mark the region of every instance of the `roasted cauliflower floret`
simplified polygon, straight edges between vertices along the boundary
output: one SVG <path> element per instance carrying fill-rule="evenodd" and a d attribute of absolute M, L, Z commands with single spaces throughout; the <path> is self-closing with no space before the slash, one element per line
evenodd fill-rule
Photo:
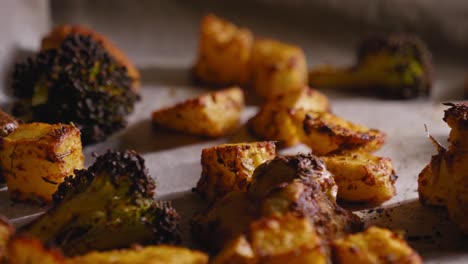
<path fill-rule="evenodd" d="M 299 91 L 290 93 L 272 98 L 265 102 L 260 108 L 259 112 L 248 121 L 248 126 L 252 134 L 264 140 L 276 140 L 280 146 L 287 147 L 295 145 L 302 141 L 302 122 L 305 117 L 305 111 L 309 111 L 328 112 L 331 108 L 327 97 L 323 94 L 312 88 L 305 88 Z"/>
<path fill-rule="evenodd" d="M 339 68 L 329 65 L 320 67 L 311 71 L 309 75 L 309 84 L 314 87 L 321 88 L 337 88 L 346 90 L 372 93 L 387 98 L 407 99 L 429 94 L 432 83 L 432 68 L 431 64 L 430 53 L 427 48 L 421 40 L 415 36 L 403 35 L 391 35 L 387 36 L 379 35 L 373 35 L 363 39 L 359 45 L 357 53 L 357 64 L 351 67 L 345 68 Z"/>
<path fill-rule="evenodd" d="M 394 185 L 396 178 L 390 158 L 379 157 L 363 151 L 356 152 L 346 152 L 339 154 L 321 157 L 329 171 L 334 175 L 334 179 L 338 187 L 338 199 L 348 202 L 362 202 L 374 204 L 381 203 L 388 200 L 394 196 L 396 192 Z"/>
<path fill-rule="evenodd" d="M 418 182 L 418 186 L 419 198 L 422 203 L 427 205 L 446 206 L 448 210 L 450 218 L 461 228 L 463 232 L 468 233 L 468 147 L 468 103 L 462 103 L 458 104 L 446 104 L 451 107 L 445 111 L 444 119 L 451 128 L 449 139 L 450 146 L 447 150 L 431 137 L 429 136 L 432 141 L 436 146 L 438 151 L 437 155 L 432 156 L 431 161 L 422 171 L 419 175 Z"/>
<path fill-rule="evenodd" d="M 269 194 L 272 190 L 285 184 L 286 183 L 290 183 L 297 179 L 306 184 L 317 184 L 319 189 L 326 194 L 331 201 L 336 201 L 337 187 L 333 178 L 333 175 L 327 170 L 323 161 L 311 154 L 296 154 L 298 155 L 282 156 L 277 156 L 276 158 L 266 162 L 258 167 L 255 171 L 253 176 L 253 180 L 248 190 L 249 194 L 253 197 L 262 198 Z"/>
<path fill-rule="evenodd" d="M 196 191 L 209 201 L 213 201 L 232 191 L 246 191 L 247 185 L 251 182 L 253 173 L 256 167 L 257 167 L 266 161 L 274 158 L 276 153 L 274 142 L 255 142 L 253 143 L 225 144 L 203 149 L 201 158 L 202 170 L 201 177 L 197 184 Z"/>
<path fill-rule="evenodd" d="M 322 161 L 316 157 L 310 154 L 299 154 L 295 156 L 280 156 L 259 166 L 254 173 L 254 180 L 249 187 L 249 194 L 254 197 L 258 197 L 259 201 L 258 205 L 259 215 L 266 216 L 279 216 L 291 213 L 306 216 L 320 236 L 327 240 L 335 237 L 339 237 L 351 232 L 359 231 L 362 227 L 361 219 L 352 213 L 345 210 L 335 203 L 337 187 L 333 179 L 333 175 L 329 173 Z"/>
<path fill-rule="evenodd" d="M 300 91 L 307 86 L 307 65 L 305 56 L 303 50 L 296 46 L 269 39 L 257 39 L 254 43 L 249 66 L 249 83 L 258 96 L 264 98 L 272 98 L 277 96 Z"/>
<path fill-rule="evenodd" d="M 352 150 L 361 149 L 367 151 L 373 151 L 379 149 L 385 141 L 386 135 L 381 131 L 374 129 L 370 129 L 364 126 L 353 123 L 330 113 L 322 112 L 314 112 L 310 111 L 306 113 L 303 123 L 304 134 L 303 137 L 303 143 L 310 147 L 315 155 L 321 156 L 329 154 L 335 151 Z"/>
<path fill-rule="evenodd" d="M 194 70 L 194 76 L 196 80 L 206 84 L 218 86 L 229 85 L 239 85 L 245 83 L 247 76 L 247 67 L 252 48 L 253 36 L 249 30 L 244 28 L 239 28 L 227 21 L 213 15 L 207 15 L 202 18 L 200 29 L 200 36 L 198 52 L 198 58 Z"/>
<path fill-rule="evenodd" d="M 47 212 L 31 223 L 22 228 L 20 232 L 25 233 L 57 246 L 67 255 L 81 254 L 91 250 L 104 250 L 127 247 L 135 243 L 146 244 L 175 244 L 180 242 L 179 216 L 169 202 L 153 201 L 155 184 L 148 174 L 142 156 L 132 151 L 110 151 L 97 157 L 95 163 L 86 170 L 75 170 L 75 177 L 67 177 L 54 195 L 54 205 Z"/>
<path fill-rule="evenodd" d="M 71 125 L 57 124 L 53 125 L 42 123 L 21 124 L 16 130 L 5 137 L 1 138 L 2 143 L 0 149 L 0 161 L 2 173 L 6 180 L 11 200 L 20 201 L 32 200 L 44 202 L 50 202 L 60 183 L 69 175 L 73 175 L 75 169 L 82 169 L 84 165 L 84 159 L 79 129 Z"/>
<path fill-rule="evenodd" d="M 152 113 L 152 120 L 155 125 L 182 132 L 195 135 L 213 137 L 219 137 L 230 133 L 238 127 L 242 111 L 244 108 L 244 96 L 242 90 L 236 87 L 226 89 L 206 94 L 200 96 L 175 105 L 171 107 L 158 110 Z"/>
<path fill-rule="evenodd" d="M 186 248 L 171 246 L 161 245 L 159 246 L 154 246 L 138 247 L 134 249 L 115 250 L 100 252 L 94 252 L 68 259 L 67 259 L 66 264 L 93 264 L 97 263 L 104 264 L 117 264 L 115 263 L 124 264 L 208 264 L 208 256 L 204 253 Z"/>
<path fill-rule="evenodd" d="M 132 112 L 135 104 L 139 97 L 132 89 L 132 80 L 128 74 L 127 68 L 123 66 L 105 49 L 101 43 L 89 35 L 72 34 L 65 37 L 57 48 L 43 50 L 25 62 L 17 65 L 13 74 L 12 86 L 14 94 L 19 100 L 14 114 L 28 121 L 52 123 L 66 123 L 73 122 L 81 131 L 83 145 L 105 140 L 109 136 L 126 126 L 126 116 Z"/>
<path fill-rule="evenodd" d="M 375 264 L 400 263 L 417 264 L 422 263 L 422 259 L 415 250 L 410 247 L 400 236 L 386 229 L 375 227 L 371 227 L 363 232 L 355 234 L 349 235 L 343 238 L 337 239 L 332 242 L 332 249 L 334 257 L 334 263 L 360 263 L 364 264 L 369 263 Z"/>
<path fill-rule="evenodd" d="M 66 24 L 58 26 L 52 30 L 49 34 L 42 39 L 41 46 L 41 50 L 57 49 L 61 46 L 63 41 L 70 35 L 76 34 L 83 36 L 90 36 L 96 41 L 102 44 L 106 51 L 122 66 L 126 67 L 128 74 L 132 79 L 132 87 L 136 93 L 139 87 L 140 81 L 140 74 L 138 70 L 124 52 L 118 48 L 107 38 L 103 35 L 91 29 L 81 25 L 72 25 Z"/>
<path fill-rule="evenodd" d="M 352 232 L 359 231 L 362 227 L 362 222 L 357 216 L 339 207 L 335 201 L 337 188 L 333 180 L 333 176 L 326 170 L 323 161 L 311 155 L 300 154 L 296 156 L 280 156 L 261 165 L 255 170 L 252 181 L 247 192 L 231 192 L 213 204 L 205 211 L 199 212 L 194 218 L 192 224 L 192 233 L 211 250 L 215 252 L 224 247 L 228 241 L 234 239 L 245 232 L 252 221 L 264 217 L 281 217 L 290 213 L 304 216 L 308 219 L 320 236 L 327 240 Z"/>

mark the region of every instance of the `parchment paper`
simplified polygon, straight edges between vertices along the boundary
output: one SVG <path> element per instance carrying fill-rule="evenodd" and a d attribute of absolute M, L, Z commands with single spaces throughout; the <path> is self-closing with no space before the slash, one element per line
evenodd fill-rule
<path fill-rule="evenodd" d="M 128 127 L 102 143 L 85 148 L 86 164 L 92 164 L 91 152 L 101 153 L 110 148 L 133 149 L 142 153 L 150 173 L 158 182 L 156 199 L 171 199 L 182 216 L 184 235 L 184 244 L 197 247 L 191 239 L 188 229 L 189 218 L 204 204 L 190 190 L 194 187 L 201 174 L 200 155 L 203 148 L 227 142 L 253 141 L 243 126 L 234 135 L 216 140 L 211 140 L 174 133 L 153 130 L 149 119 L 152 111 L 207 91 L 207 90 L 190 84 L 189 69 L 196 54 L 198 21 L 201 15 L 208 11 L 214 11 L 252 29 L 259 35 L 269 36 L 301 45 L 305 49 L 310 66 L 328 62 L 344 64 L 353 62 L 353 47 L 358 36 L 348 32 L 338 35 L 317 28 L 314 32 L 305 34 L 295 24 L 289 25 L 285 20 L 277 21 L 273 15 L 266 18 L 257 18 L 253 14 L 231 11 L 218 5 L 213 8 L 176 1 L 171 3 L 165 2 L 150 10 L 156 12 L 153 18 L 136 6 L 130 7 L 122 18 L 118 19 L 118 12 L 111 8 L 106 9 L 99 5 L 93 9 L 84 9 L 72 16 L 65 10 L 54 19 L 55 23 L 68 22 L 79 22 L 91 25 L 117 42 L 140 66 L 143 78 L 142 99 L 129 119 Z M 420 252 L 427 263 L 466 263 L 468 259 L 468 245 L 454 225 L 449 222 L 445 210 L 421 207 L 417 199 L 417 176 L 436 151 L 425 135 L 424 124 L 428 126 L 431 134 L 445 144 L 449 129 L 442 119 L 444 107 L 440 102 L 447 100 L 460 100 L 461 86 L 465 65 L 458 64 L 449 58 L 442 57 L 437 60 L 435 86 L 432 98 L 407 101 L 385 101 L 324 91 L 331 99 L 333 112 L 352 121 L 385 131 L 388 136 L 387 144 L 376 154 L 392 158 L 395 169 L 399 177 L 396 185 L 398 194 L 380 209 L 369 213 L 369 208 L 360 212 L 369 224 L 376 224 L 406 232 L 411 244 Z M 43 209 L 32 205 L 11 203 L 4 188 L 0 193 L 0 211 L 20 226 Z M 292 154 L 310 151 L 307 147 L 301 145 L 279 152 Z M 243 116 L 244 122 L 256 112 L 256 107 L 248 106 Z M 111 26 L 110 21 L 117 19 L 122 27 Z M 147 18 L 135 22 L 138 16 Z M 152 33 L 155 37 L 144 37 Z"/>

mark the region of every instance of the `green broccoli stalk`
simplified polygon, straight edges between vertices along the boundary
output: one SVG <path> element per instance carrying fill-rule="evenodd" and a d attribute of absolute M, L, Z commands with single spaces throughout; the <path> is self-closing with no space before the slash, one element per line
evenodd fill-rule
<path fill-rule="evenodd" d="M 374 35 L 363 39 L 358 48 L 357 55 L 357 65 L 347 68 L 340 68 L 332 66 L 322 66 L 312 70 L 309 74 L 309 83 L 311 87 L 318 88 L 335 88 L 345 90 L 351 90 L 376 94 L 385 98 L 394 99 L 406 99 L 428 95 L 430 91 L 432 83 L 432 68 L 431 64 L 430 53 L 422 41 L 415 36 L 401 35 L 394 35 L 386 36 Z"/>
<path fill-rule="evenodd" d="M 125 117 L 133 111 L 134 104 L 140 97 L 131 89 L 132 81 L 125 67 L 119 65 L 111 55 L 104 49 L 102 45 L 91 37 L 77 34 L 73 34 L 66 37 L 58 49 L 49 49 L 38 53 L 34 58 L 30 58 L 24 63 L 18 64 L 15 69 L 12 83 L 14 95 L 21 100 L 14 114 L 17 115 L 28 116 L 34 121 L 52 123 L 67 123 L 72 122 L 81 129 L 83 143 L 88 144 L 101 141 L 122 128 L 126 125 Z"/>
<path fill-rule="evenodd" d="M 155 183 L 149 176 L 145 167 L 143 157 L 132 151 L 119 152 L 115 151 L 109 151 L 103 155 L 97 157 L 95 163 L 86 170 L 77 170 L 74 177 L 69 176 L 59 186 L 58 190 L 53 197 L 54 203 L 52 208 L 39 218 L 23 228 L 21 231 L 38 238 L 46 243 L 50 243 L 59 247 L 67 255 L 75 255 L 84 253 L 91 250 L 104 250 L 127 247 L 135 243 L 144 244 L 176 244 L 180 242 L 179 215 L 169 202 L 155 202 L 153 198 Z"/>

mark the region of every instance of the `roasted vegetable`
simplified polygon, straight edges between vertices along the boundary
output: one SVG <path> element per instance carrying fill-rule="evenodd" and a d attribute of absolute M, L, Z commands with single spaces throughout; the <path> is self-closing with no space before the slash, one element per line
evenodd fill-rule
<path fill-rule="evenodd" d="M 349 263 L 376 264 L 401 263 L 414 264 L 418 264 L 422 263 L 422 259 L 415 250 L 410 247 L 403 239 L 396 234 L 386 229 L 375 227 L 371 227 L 361 233 L 353 234 L 340 239 L 334 240 L 332 244 L 332 248 L 334 255 L 334 263 L 341 264 Z"/>
<path fill-rule="evenodd" d="M 2 216 L 0 216 L 0 263 L 4 263 L 4 261 L 7 255 L 7 250 L 8 244 L 15 231 L 12 225 Z"/>
<path fill-rule="evenodd" d="M 124 52 L 118 48 L 107 38 L 103 35 L 91 29 L 81 25 L 74 25 L 65 24 L 56 27 L 46 36 L 42 39 L 41 46 L 41 50 L 56 49 L 60 48 L 64 40 L 70 35 L 75 34 L 83 36 L 88 36 L 92 37 L 95 41 L 100 43 L 105 49 L 120 65 L 125 67 L 128 71 L 128 75 L 132 78 L 132 89 L 136 92 L 138 92 L 140 81 L 140 74 L 138 70 Z"/>
<path fill-rule="evenodd" d="M 324 163 L 318 158 L 310 154 L 300 154 L 293 156 L 280 156 L 259 166 L 256 170 L 253 177 L 254 179 L 249 188 L 249 194 L 257 198 L 259 202 L 258 205 L 259 214 L 263 216 L 279 216 L 291 213 L 307 217 L 319 235 L 325 240 L 343 236 L 348 233 L 359 231 L 362 227 L 362 223 L 359 217 L 337 205 L 335 200 L 337 192 L 337 187 L 334 181 L 333 176 L 326 168 Z"/>
<path fill-rule="evenodd" d="M 305 118 L 303 122 L 303 127 L 305 134 L 303 137 L 303 143 L 310 147 L 315 155 L 322 156 L 338 151 L 351 150 L 358 150 L 373 151 L 379 149 L 385 141 L 386 135 L 382 132 L 376 129 L 370 129 L 364 126 L 353 123 L 330 113 L 322 112 L 314 112 L 310 111 L 305 113 Z"/>
<path fill-rule="evenodd" d="M 301 216 L 296 216 L 288 214 L 283 216 L 275 217 L 262 218 L 251 223 L 247 232 L 237 237 L 228 243 L 223 249 L 213 260 L 213 264 L 254 264 L 295 263 L 299 264 L 306 263 L 327 263 L 328 256 L 325 244 L 315 231 L 313 227 L 307 219 Z"/>
<path fill-rule="evenodd" d="M 255 264 L 259 262 L 250 244 L 245 235 L 240 235 L 227 243 L 220 253 L 215 256 L 211 262 L 211 264 Z"/>
<path fill-rule="evenodd" d="M 263 218 L 250 224 L 249 237 L 253 250 L 258 258 L 258 263 L 278 264 L 285 263 L 299 264 L 304 263 L 323 264 L 327 263 L 327 255 L 324 243 L 313 227 L 307 219 L 303 217 L 299 217 L 287 214 L 283 216 L 277 217 Z"/>
<path fill-rule="evenodd" d="M 279 95 L 283 95 L 300 91 L 307 86 L 307 62 L 303 50 L 296 46 L 269 39 L 259 39 L 254 42 L 251 57 L 249 64 L 249 78 L 248 82 L 258 96 L 266 99 L 273 98 Z"/>
<path fill-rule="evenodd" d="M 136 249 L 116 250 L 101 252 L 92 252 L 85 255 L 67 259 L 66 264 L 93 264 L 97 263 L 104 264 L 184 264 L 208 264 L 208 256 L 202 252 L 191 250 L 187 248 L 161 245 L 157 246 L 137 247 Z"/>
<path fill-rule="evenodd" d="M 72 34 L 65 37 L 58 48 L 48 49 L 40 52 L 34 57 L 16 66 L 13 76 L 13 87 L 14 95 L 22 100 L 16 110 L 24 108 L 20 111 L 14 111 L 16 115 L 30 115 L 33 121 L 51 123 L 68 123 L 73 122 L 81 131 L 83 144 L 87 144 L 101 141 L 122 128 L 126 125 L 125 117 L 133 111 L 134 105 L 139 97 L 131 88 L 132 80 L 129 76 L 126 68 L 118 63 L 101 44 L 89 35 Z"/>
<path fill-rule="evenodd" d="M 254 220 L 257 215 L 256 208 L 252 206 L 256 202 L 251 199 L 246 192 L 232 191 L 216 201 L 205 210 L 198 212 L 193 218 L 191 224 L 191 231 L 194 236 L 204 247 L 213 252 L 219 251 L 228 242 L 244 232 L 248 226 L 250 222 Z"/>
<path fill-rule="evenodd" d="M 252 34 L 248 29 L 236 27 L 234 24 L 210 14 L 203 17 L 200 27 L 200 36 L 197 61 L 193 71 L 195 80 L 201 83 L 219 87 L 231 85 L 239 85 L 244 84 L 247 78 L 247 66 L 251 53 L 253 38 Z"/>
<path fill-rule="evenodd" d="M 434 139 L 429 134 L 429 137 L 436 147 L 438 151 L 437 155 L 432 156 L 430 163 L 419 173 L 418 184 L 419 199 L 423 204 L 437 206 L 446 206 L 448 210 L 450 218 L 460 227 L 463 232 L 468 233 L 468 131 L 468 103 L 460 103 L 458 104 L 445 104 L 451 107 L 445 111 L 444 121 L 448 124 L 451 129 L 450 135 L 448 140 L 450 144 L 449 148 L 445 149 Z"/>
<path fill-rule="evenodd" d="M 254 143 L 225 144 L 209 148 L 203 149 L 201 158 L 202 172 L 200 180 L 198 181 L 196 191 L 203 197 L 209 201 L 213 201 L 222 197 L 229 192 L 234 191 L 246 191 L 248 185 L 251 181 L 254 170 L 262 163 L 275 157 L 276 151 L 274 142 L 252 142 Z"/>
<path fill-rule="evenodd" d="M 180 241 L 179 224 L 179 216 L 169 202 L 153 202 L 155 184 L 148 174 L 142 157 L 133 151 L 120 152 L 116 151 L 109 151 L 97 157 L 95 163 L 86 170 L 75 170 L 75 177 L 67 177 L 63 183 L 59 185 L 58 191 L 54 195 L 54 204 L 52 208 L 36 220 L 24 227 L 21 231 L 38 238 L 45 242 L 52 243 L 57 246 L 67 255 L 81 254 L 91 250 L 105 250 L 109 249 L 127 247 L 134 243 L 149 244 L 175 244 Z"/>
<path fill-rule="evenodd" d="M 21 124 L 16 130 L 5 137 L 0 138 L 0 162 L 2 174 L 6 181 L 10 198 L 16 201 L 25 201 L 30 200 L 44 202 L 50 202 L 60 183 L 68 176 L 73 174 L 75 169 L 82 169 L 84 165 L 84 159 L 80 136 L 80 131 L 75 126 L 60 124 L 30 123 L 28 124 Z"/>
<path fill-rule="evenodd" d="M 7 259 L 7 263 L 12 264 L 29 264 L 33 263 L 50 264 L 65 264 L 65 258 L 58 249 L 52 247 L 48 247 L 43 244 L 39 239 L 33 237 L 23 236 L 14 236 L 10 241 L 8 245 Z"/>
<path fill-rule="evenodd" d="M 244 96 L 242 90 L 237 87 L 232 87 L 227 89 L 205 94 L 195 98 L 187 100 L 174 106 L 155 111 L 152 115 L 152 120 L 155 125 L 173 130 L 195 135 L 213 137 L 219 137 L 227 134 L 233 132 L 239 125 L 241 114 L 244 107 Z"/>
<path fill-rule="evenodd" d="M 355 152 L 347 152 L 321 157 L 329 171 L 334 175 L 334 179 L 338 187 L 338 198 L 343 201 L 357 203 L 363 202 L 373 204 L 383 203 L 393 197 L 396 192 L 394 185 L 396 178 L 390 158 L 379 157 L 363 151 L 357 151 Z"/>
<path fill-rule="evenodd" d="M 309 85 L 316 88 L 335 88 L 372 93 L 387 98 L 406 99 L 429 94 L 432 84 L 432 69 L 430 57 L 430 53 L 422 41 L 415 36 L 403 35 L 373 35 L 363 39 L 358 48 L 357 55 L 357 65 L 347 68 L 339 68 L 332 66 L 323 66 L 313 70 L 309 74 Z"/>
<path fill-rule="evenodd" d="M 193 220 L 192 231 L 194 235 L 213 251 L 217 251 L 222 248 L 231 240 L 246 232 L 249 225 L 252 221 L 263 217 L 281 217 L 288 214 L 301 215 L 306 217 L 317 232 L 324 240 L 329 240 L 351 232 L 359 231 L 362 227 L 362 222 L 357 216 L 339 207 L 335 201 L 337 188 L 333 180 L 333 176 L 327 171 L 323 162 L 312 155 L 300 154 L 296 156 L 280 156 L 259 166 L 255 171 L 247 193 L 239 192 L 231 192 L 208 208 L 208 210 L 198 213 Z"/>
<path fill-rule="evenodd" d="M 19 124 L 18 120 L 1 110 L 0 111 L 0 137 L 4 137 L 6 136 L 18 128 Z"/>
<path fill-rule="evenodd" d="M 293 92 L 270 99 L 261 106 L 259 112 L 248 121 L 248 126 L 252 134 L 264 140 L 271 140 L 278 141 L 279 147 L 286 147 L 293 146 L 302 141 L 302 122 L 305 117 L 305 111 L 309 111 L 328 112 L 331 108 L 327 97 L 316 90 L 309 88 L 305 88 L 297 92 Z"/>

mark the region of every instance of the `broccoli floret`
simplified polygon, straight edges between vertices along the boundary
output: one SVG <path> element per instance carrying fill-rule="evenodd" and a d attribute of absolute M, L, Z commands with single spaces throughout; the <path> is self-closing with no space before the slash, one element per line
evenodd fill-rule
<path fill-rule="evenodd" d="M 20 99 L 20 103 L 17 108 L 15 115 L 28 116 L 34 121 L 52 123 L 65 123 L 72 122 L 81 129 L 83 143 L 88 144 L 98 142 L 103 140 L 126 125 L 125 117 L 133 111 L 135 102 L 140 98 L 131 88 L 132 80 L 124 66 L 119 65 L 113 57 L 103 48 L 102 44 L 88 35 L 71 34 L 64 39 L 60 47 L 39 52 L 34 58 L 30 58 L 25 62 L 17 65 L 13 74 L 13 80 L 12 84 L 14 95 Z"/>
<path fill-rule="evenodd" d="M 385 98 L 394 99 L 407 99 L 419 96 L 425 96 L 429 94 L 432 83 L 432 73 L 431 56 L 429 51 L 423 42 L 418 37 L 407 35 L 391 35 L 387 36 L 377 35 L 372 35 L 362 40 L 357 51 L 357 64 L 352 67 L 342 68 L 331 66 L 323 66 L 309 72 L 309 84 L 315 88 L 335 88 L 346 89 L 376 94 Z"/>
<path fill-rule="evenodd" d="M 95 163 L 86 170 L 77 170 L 74 177 L 67 177 L 53 197 L 54 203 L 51 209 L 39 218 L 23 228 L 21 231 L 38 238 L 47 243 L 51 243 L 61 248 L 66 255 L 76 255 L 92 250 L 103 250 L 127 247 L 134 243 L 145 244 L 176 244 L 180 242 L 179 215 L 172 206 L 170 202 L 154 202 L 153 197 L 155 184 L 148 174 L 142 156 L 132 151 L 119 152 L 115 151 L 109 151 L 103 155 L 97 157 Z"/>

